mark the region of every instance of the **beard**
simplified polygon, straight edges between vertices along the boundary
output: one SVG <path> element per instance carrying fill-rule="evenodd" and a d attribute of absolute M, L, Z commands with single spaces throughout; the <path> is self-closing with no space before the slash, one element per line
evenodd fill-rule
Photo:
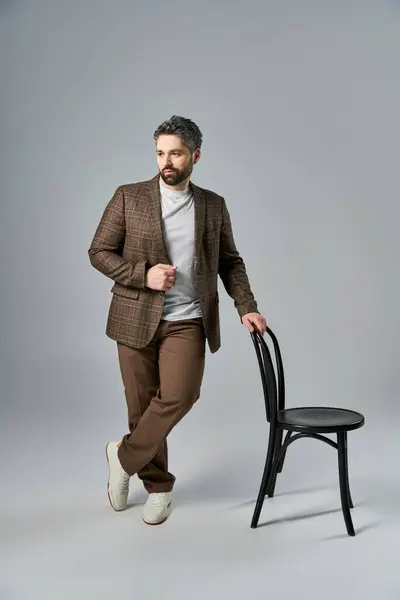
<path fill-rule="evenodd" d="M 174 172 L 166 175 L 163 171 L 160 171 L 160 175 L 162 179 L 167 185 L 174 186 L 181 184 L 184 181 L 191 175 L 193 169 L 193 165 L 191 162 L 186 168 L 182 169 L 176 169 L 170 168 Z"/>

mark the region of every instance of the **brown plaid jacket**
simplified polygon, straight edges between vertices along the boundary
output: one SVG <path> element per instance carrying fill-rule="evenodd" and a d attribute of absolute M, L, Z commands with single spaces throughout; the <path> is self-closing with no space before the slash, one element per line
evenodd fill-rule
<path fill-rule="evenodd" d="M 92 266 L 115 282 L 111 290 L 113 294 L 110 306 L 105 334 L 113 339 L 136 348 L 145 347 L 153 338 L 162 316 L 165 293 L 148 289 L 145 284 L 146 270 L 159 263 L 171 264 L 162 233 L 161 198 L 159 187 L 159 174 L 151 180 L 119 186 L 106 207 L 99 223 L 88 252 Z M 249 312 L 258 312 L 257 305 L 250 287 L 244 263 L 236 248 L 229 214 L 224 198 L 211 191 L 203 189 L 189 182 L 194 195 L 195 213 L 195 282 L 199 297 L 208 344 L 211 352 L 216 352 L 220 346 L 220 336 L 218 282 L 219 274 L 227 292 L 232 298 L 240 317 Z"/>

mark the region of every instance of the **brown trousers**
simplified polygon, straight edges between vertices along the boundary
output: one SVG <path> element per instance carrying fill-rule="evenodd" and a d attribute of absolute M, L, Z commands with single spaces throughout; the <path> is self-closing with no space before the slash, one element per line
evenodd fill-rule
<path fill-rule="evenodd" d="M 167 492 L 172 490 L 176 478 L 168 470 L 167 436 L 173 428 L 192 407 L 199 398 L 205 363 L 205 335 L 202 318 L 177 321 L 161 321 L 155 335 L 150 343 L 143 348 L 137 349 L 118 343 L 118 355 L 128 412 L 129 433 L 123 437 L 118 454 L 122 466 L 129 475 L 137 474 L 148 492 Z"/>

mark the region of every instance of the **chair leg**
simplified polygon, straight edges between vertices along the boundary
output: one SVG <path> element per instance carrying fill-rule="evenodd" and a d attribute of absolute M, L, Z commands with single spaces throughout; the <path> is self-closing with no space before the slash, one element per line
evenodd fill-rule
<path fill-rule="evenodd" d="M 346 477 L 347 481 L 346 482 L 346 486 L 348 491 L 348 495 L 349 505 L 352 510 L 354 507 L 350 491 L 349 479 L 348 466 L 348 460 L 347 441 L 347 432 L 344 432 L 345 441 L 346 447 Z"/>
<path fill-rule="evenodd" d="M 268 490 L 268 496 L 273 498 L 274 494 L 276 485 L 277 475 L 282 472 L 285 459 L 286 455 L 286 450 L 280 459 L 278 464 L 277 469 L 274 473 L 274 475 L 270 482 Z M 283 430 L 278 430 L 277 438 L 279 436 L 279 444 L 280 445 L 276 444 L 275 457 L 276 458 L 283 444 L 282 445 Z M 292 432 L 288 431 L 285 437 L 284 444 L 291 438 Z"/>
<path fill-rule="evenodd" d="M 286 451 L 285 451 L 280 461 L 278 468 L 278 473 L 281 473 L 283 468 L 284 462 L 286 455 Z M 290 431 L 288 431 L 285 437 L 284 443 L 286 443 L 290 438 L 292 434 L 292 432 Z"/>
<path fill-rule="evenodd" d="M 350 496 L 348 474 L 347 443 L 346 432 L 340 432 L 337 434 L 338 446 L 339 479 L 340 485 L 340 490 L 342 509 L 348 535 L 355 536 L 355 533 L 352 521 L 350 509 Z"/>
<path fill-rule="evenodd" d="M 274 461 L 277 460 L 278 455 L 282 445 L 283 431 L 282 429 L 278 429 L 276 435 L 274 454 Z M 275 470 L 273 474 L 271 471 L 271 476 L 269 482 L 267 490 L 267 494 L 270 498 L 274 496 L 275 487 L 277 478 L 278 470 Z"/>
<path fill-rule="evenodd" d="M 251 528 L 256 528 L 258 524 L 259 519 L 264 501 L 269 481 L 274 455 L 275 444 L 276 436 L 276 429 L 271 423 L 270 428 L 270 432 L 267 455 L 261 483 L 257 499 L 256 504 L 251 523 Z"/>

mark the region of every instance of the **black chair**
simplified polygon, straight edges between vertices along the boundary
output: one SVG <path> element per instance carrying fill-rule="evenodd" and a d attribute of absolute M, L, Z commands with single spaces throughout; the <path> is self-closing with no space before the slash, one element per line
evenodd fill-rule
<path fill-rule="evenodd" d="M 267 420 L 270 424 L 268 448 L 262 480 L 251 524 L 252 529 L 257 527 L 265 496 L 274 497 L 277 476 L 282 470 L 288 446 L 298 439 L 308 437 L 323 441 L 338 450 L 338 464 L 341 502 L 347 533 L 351 536 L 355 536 L 350 510 L 353 506 L 349 486 L 347 448 L 347 432 L 362 427 L 365 421 L 364 416 L 358 412 L 341 408 L 325 407 L 305 407 L 285 409 L 285 387 L 282 357 L 277 339 L 271 329 L 267 328 L 267 332 L 272 340 L 275 354 L 276 372 L 272 360 L 270 351 L 264 337 L 257 331 L 250 334 L 256 351 L 262 380 Z M 337 443 L 326 437 L 321 434 L 337 434 Z M 282 444 L 283 431 L 287 432 Z"/>

